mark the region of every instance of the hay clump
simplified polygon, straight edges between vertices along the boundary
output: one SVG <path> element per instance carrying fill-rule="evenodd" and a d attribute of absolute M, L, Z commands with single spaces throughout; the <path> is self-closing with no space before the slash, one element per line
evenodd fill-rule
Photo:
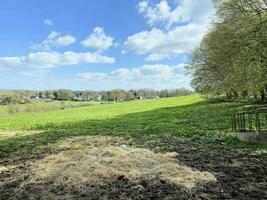
<path fill-rule="evenodd" d="M 58 154 L 48 156 L 42 160 L 37 162 L 32 170 L 33 174 L 31 181 L 53 180 L 55 183 L 59 184 L 63 183 L 72 186 L 82 185 L 89 182 L 93 183 L 110 181 L 122 176 L 127 178 L 132 181 L 137 181 L 141 179 L 151 180 L 160 179 L 189 189 L 193 187 L 198 183 L 204 182 L 215 181 L 216 179 L 210 172 L 201 172 L 182 165 L 177 164 L 177 160 L 172 157 L 176 154 L 171 153 L 163 154 L 159 153 L 155 153 L 147 149 L 145 149 L 130 147 L 123 149 L 117 146 L 118 139 L 114 141 L 111 137 L 94 137 L 86 140 L 84 138 L 71 143 L 74 147 L 77 146 L 77 141 L 81 141 L 86 144 L 86 148 L 78 149 L 77 148 L 71 149 L 70 144 L 68 150 L 63 151 Z"/>

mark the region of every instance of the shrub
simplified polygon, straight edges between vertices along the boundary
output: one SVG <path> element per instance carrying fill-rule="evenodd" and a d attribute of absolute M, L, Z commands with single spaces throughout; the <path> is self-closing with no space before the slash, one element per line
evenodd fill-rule
<path fill-rule="evenodd" d="M 23 98 L 18 95 L 19 94 L 11 93 L 3 93 L 5 94 L 1 94 L 0 99 L 0 104 L 6 105 L 11 104 L 15 104 L 23 102 Z"/>

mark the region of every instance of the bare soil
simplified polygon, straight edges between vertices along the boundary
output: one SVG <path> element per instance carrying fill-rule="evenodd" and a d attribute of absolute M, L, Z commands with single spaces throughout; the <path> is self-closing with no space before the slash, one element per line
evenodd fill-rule
<path fill-rule="evenodd" d="M 144 146 L 156 152 L 177 152 L 176 158 L 178 163 L 200 171 L 208 171 L 217 177 L 217 182 L 210 182 L 199 184 L 191 189 L 186 189 L 175 184 L 159 179 L 140 179 L 136 181 L 132 181 L 124 176 L 119 176 L 110 181 L 95 183 L 88 182 L 79 187 L 74 187 L 70 188 L 62 183 L 58 183 L 53 180 L 39 181 L 31 182 L 31 184 L 22 184 L 31 177 L 32 173 L 30 169 L 33 163 L 37 160 L 43 159 L 46 155 L 43 152 L 37 155 L 26 157 L 13 163 L 9 160 L 3 160 L 0 164 L 6 166 L 0 173 L 0 200 L 11 199 L 107 199 L 175 199 L 240 199 L 244 200 L 249 199 L 267 199 L 267 155 L 266 151 L 229 149 L 219 141 L 216 145 L 207 149 L 200 148 L 194 141 L 184 141 L 177 138 L 158 138 L 150 141 L 140 138 L 134 143 Z"/>

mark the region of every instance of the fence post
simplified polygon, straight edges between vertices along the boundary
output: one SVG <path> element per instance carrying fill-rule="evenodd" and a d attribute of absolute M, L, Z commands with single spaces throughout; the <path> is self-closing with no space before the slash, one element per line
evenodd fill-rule
<path fill-rule="evenodd" d="M 261 129 L 260 124 L 259 114 L 260 113 L 256 112 L 256 131 L 260 132 Z"/>
<path fill-rule="evenodd" d="M 246 116 L 244 112 L 243 115 L 243 127 L 244 129 L 242 130 L 246 131 Z"/>
<path fill-rule="evenodd" d="M 250 113 L 249 112 L 248 116 L 249 130 L 250 132 L 252 129 L 252 114 Z"/>

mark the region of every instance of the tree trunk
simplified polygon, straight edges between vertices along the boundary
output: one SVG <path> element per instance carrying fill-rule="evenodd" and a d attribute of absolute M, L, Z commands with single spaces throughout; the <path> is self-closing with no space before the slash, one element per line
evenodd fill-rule
<path fill-rule="evenodd" d="M 258 96 L 256 92 L 253 92 L 254 99 L 257 100 Z"/>
<path fill-rule="evenodd" d="M 233 91 L 233 96 L 234 98 L 238 98 L 238 92 L 237 91 Z"/>
<path fill-rule="evenodd" d="M 260 92 L 261 96 L 261 101 L 264 102 L 265 100 L 265 91 L 263 87 Z"/>
<path fill-rule="evenodd" d="M 264 87 L 265 88 L 264 95 L 264 100 L 262 101 L 266 101 L 267 99 L 267 84 L 265 84 Z"/>
<path fill-rule="evenodd" d="M 226 95 L 228 100 L 231 100 L 232 98 L 232 93 L 231 92 L 227 92 Z"/>
<path fill-rule="evenodd" d="M 243 98 L 246 98 L 248 95 L 247 89 L 246 91 L 245 89 L 242 93 Z"/>

